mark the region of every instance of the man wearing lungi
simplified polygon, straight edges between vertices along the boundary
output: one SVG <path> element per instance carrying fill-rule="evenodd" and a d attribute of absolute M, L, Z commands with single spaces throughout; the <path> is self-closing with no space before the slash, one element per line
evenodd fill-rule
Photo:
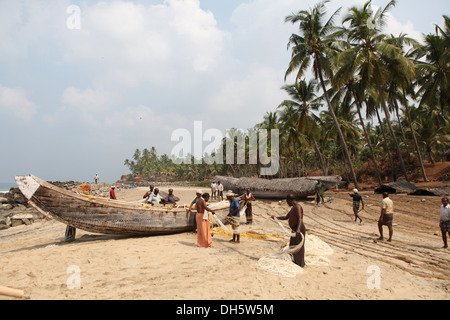
<path fill-rule="evenodd" d="M 240 206 L 239 201 L 235 196 L 233 193 L 229 192 L 225 195 L 230 203 L 229 209 L 229 213 L 226 218 L 227 221 L 229 221 L 232 227 L 233 231 L 236 231 L 238 228 L 240 224 Z M 233 232 L 233 238 L 229 241 L 236 244 L 240 243 L 240 234 L 236 232 L 236 233 Z"/>
<path fill-rule="evenodd" d="M 296 246 L 301 243 L 302 237 L 305 238 L 306 228 L 303 222 L 303 210 L 301 206 L 295 201 L 295 197 L 292 195 L 287 195 L 287 204 L 292 207 L 292 208 L 286 216 L 277 217 L 277 219 L 282 220 L 289 220 L 289 225 L 293 233 L 295 232 L 295 236 L 291 236 L 290 241 L 290 246 Z M 301 249 L 297 252 L 293 254 L 293 259 L 296 264 L 303 268 L 305 265 L 305 246 L 303 245 Z M 273 215 L 270 217 L 275 218 L 275 216 Z"/>
<path fill-rule="evenodd" d="M 440 227 L 444 244 L 444 248 L 448 248 L 447 239 L 447 233 L 448 233 L 450 237 L 450 208 L 449 201 L 448 197 L 444 197 L 441 201 L 442 202 L 440 214 Z"/>
<path fill-rule="evenodd" d="M 253 220 L 252 213 L 252 201 L 255 201 L 255 199 L 253 195 L 250 191 L 250 189 L 247 189 L 246 194 L 242 195 L 240 199 L 245 201 L 243 206 L 246 206 L 245 215 L 246 213 L 246 223 L 248 224 L 252 224 Z"/>
<path fill-rule="evenodd" d="M 388 241 L 391 242 L 392 240 L 393 230 L 392 223 L 393 225 L 393 220 L 394 208 L 392 200 L 389 198 L 389 194 L 386 192 L 383 193 L 383 198 L 381 208 L 381 214 L 378 223 L 378 227 L 380 235 L 381 236 L 377 239 L 379 240 L 383 240 L 383 225 L 387 226 L 389 230 L 389 237 Z"/>
<path fill-rule="evenodd" d="M 362 205 L 362 209 L 364 209 L 364 203 L 361 195 L 359 194 L 357 189 L 353 189 L 354 194 L 350 194 L 350 198 L 351 196 L 353 199 L 353 210 L 355 217 L 355 223 L 359 218 L 361 224 L 362 222 L 362 220 L 358 214 L 359 213 L 360 205 L 360 201 Z"/>

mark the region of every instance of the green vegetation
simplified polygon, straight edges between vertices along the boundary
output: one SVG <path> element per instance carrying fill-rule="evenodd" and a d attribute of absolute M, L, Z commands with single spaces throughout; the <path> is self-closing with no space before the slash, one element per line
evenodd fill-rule
<path fill-rule="evenodd" d="M 303 176 L 310 170 L 319 170 L 323 175 L 337 173 L 357 185 L 362 176 L 372 176 L 379 184 L 386 175 L 395 180 L 400 176 L 409 181 L 411 171 L 419 167 L 422 180 L 427 181 L 423 162 L 427 160 L 432 163 L 443 160 L 442 154 L 450 148 L 450 18 L 443 15 L 443 26 L 436 25 L 434 34 L 424 35 L 424 39 L 412 39 L 403 34 L 397 36 L 385 34 L 386 15 L 397 2 L 392 1 L 375 13 L 369 0 L 363 7 L 352 7 L 343 15 L 340 25 L 336 23 L 340 14 L 340 9 L 326 19 L 326 0 L 307 10 L 302 10 L 286 17 L 285 22 L 298 26 L 298 32 L 288 39 L 288 49 L 291 53 L 291 61 L 287 67 L 286 76 L 295 75 L 295 83 L 282 86 L 289 98 L 264 116 L 263 121 L 254 127 L 254 131 L 280 129 L 280 168 L 276 177 L 288 177 Z M 136 150 L 132 160 L 124 161 L 134 175 L 151 176 L 163 173 L 183 179 L 200 180 L 216 175 L 257 176 L 261 165 L 248 164 L 249 147 L 246 145 L 246 164 L 235 165 L 223 164 L 176 164 L 166 155 L 159 157 L 155 149 Z M 313 71 L 314 79 L 305 78 L 306 71 Z"/>

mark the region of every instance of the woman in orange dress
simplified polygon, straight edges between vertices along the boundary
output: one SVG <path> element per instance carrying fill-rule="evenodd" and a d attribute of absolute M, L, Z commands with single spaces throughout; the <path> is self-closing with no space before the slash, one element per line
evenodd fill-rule
<path fill-rule="evenodd" d="M 208 193 L 204 193 L 197 203 L 196 209 L 197 209 L 196 219 L 197 225 L 197 237 L 198 247 L 211 247 L 212 241 L 209 222 L 208 217 L 208 211 L 215 215 L 215 212 L 207 207 L 206 202 L 209 200 L 210 196 Z"/>

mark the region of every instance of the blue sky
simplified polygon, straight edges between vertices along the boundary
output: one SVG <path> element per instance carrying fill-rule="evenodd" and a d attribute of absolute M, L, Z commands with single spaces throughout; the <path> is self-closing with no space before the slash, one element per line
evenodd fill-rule
<path fill-rule="evenodd" d="M 0 132 L 2 139 L 0 161 L 0 181 L 12 181 L 14 175 L 32 173 L 46 180 L 70 180 L 91 181 L 97 172 L 103 181 L 114 182 L 129 171 L 123 164 L 125 158 L 131 158 L 135 149 L 156 147 L 159 154 L 169 154 L 176 143 L 171 141 L 171 133 L 178 128 L 193 130 L 194 121 L 202 121 L 204 130 L 214 128 L 224 131 L 231 128 L 247 129 L 262 121 L 264 114 L 273 110 L 286 97 L 280 88 L 284 85 L 284 75 L 290 57 L 285 45 L 291 33 L 296 31 L 295 26 L 283 23 L 284 17 L 293 12 L 313 6 L 318 1 L 296 0 L 169 0 L 135 1 L 1 0 L 0 5 Z M 442 15 L 449 12 L 449 2 L 444 0 L 417 1 L 399 0 L 390 17 L 386 31 L 395 34 L 402 32 L 419 39 L 421 34 L 434 32 L 434 24 L 442 24 Z M 364 4 L 359 0 L 346 0 L 327 3 L 330 13 L 338 8 Z M 78 5 L 80 26 L 74 29 L 74 12 L 67 9 L 72 5 Z M 385 6 L 388 2 L 375 0 L 373 6 Z"/>

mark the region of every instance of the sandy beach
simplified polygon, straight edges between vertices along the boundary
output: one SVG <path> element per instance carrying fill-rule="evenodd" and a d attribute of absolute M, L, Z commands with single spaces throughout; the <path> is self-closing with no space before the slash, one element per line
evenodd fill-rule
<path fill-rule="evenodd" d="M 298 202 L 303 206 L 307 231 L 306 242 L 315 237 L 325 242 L 333 252 L 322 265 L 309 264 L 293 278 L 269 273 L 257 268 L 259 259 L 278 251 L 287 239 L 283 229 L 269 218 L 269 214 L 282 215 L 288 213 L 289 207 L 276 201 L 258 200 L 254 203 L 254 227 L 260 235 L 254 234 L 250 237 L 242 235 L 240 244 L 229 243 L 231 237 L 218 230 L 214 234 L 212 248 L 197 248 L 195 233 L 190 232 L 163 236 L 133 237 L 94 234 L 77 230 L 76 242 L 63 243 L 65 225 L 54 220 L 37 222 L 0 231 L 0 285 L 23 290 L 26 299 L 37 300 L 121 299 L 172 300 L 288 300 L 309 299 L 356 300 L 427 299 L 450 300 L 450 249 L 444 249 L 439 228 L 440 197 L 392 195 L 396 211 L 393 242 L 378 241 L 377 221 L 379 216 L 381 196 L 370 191 L 362 192 L 367 207 L 361 213 L 363 223 L 353 222 L 352 203 L 347 191 L 327 191 L 324 197 L 334 196 L 333 200 L 320 207 L 314 206 L 312 197 Z M 119 200 L 138 201 L 148 188 L 135 188 L 116 192 Z M 174 187 L 175 193 L 180 199 L 180 204 L 188 204 L 195 196 L 195 187 Z M 0 295 L 3 300 L 15 299 Z M 308 246 L 306 252 L 308 264 Z"/>

